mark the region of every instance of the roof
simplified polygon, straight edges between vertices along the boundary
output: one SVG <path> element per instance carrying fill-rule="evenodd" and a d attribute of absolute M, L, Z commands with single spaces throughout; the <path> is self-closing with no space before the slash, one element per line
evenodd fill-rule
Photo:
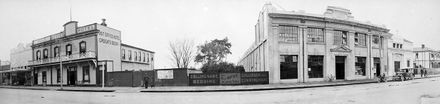
<path fill-rule="evenodd" d="M 121 43 L 121 46 L 123 46 L 136 49 L 149 52 L 154 53 L 155 53 L 155 52 L 148 50 L 137 47 L 133 46 L 127 44 Z"/>

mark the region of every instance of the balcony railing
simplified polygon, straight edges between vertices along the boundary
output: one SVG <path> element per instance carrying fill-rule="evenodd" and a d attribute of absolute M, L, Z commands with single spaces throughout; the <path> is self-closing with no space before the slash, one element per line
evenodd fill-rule
<path fill-rule="evenodd" d="M 90 51 L 83 53 L 79 53 L 68 55 L 61 56 L 62 61 L 67 61 L 80 59 L 91 58 L 96 58 L 96 55 L 94 51 Z M 41 60 L 35 60 L 29 61 L 29 65 L 36 65 L 50 63 L 60 62 L 60 58 L 57 56 L 58 57 L 53 57 Z"/>

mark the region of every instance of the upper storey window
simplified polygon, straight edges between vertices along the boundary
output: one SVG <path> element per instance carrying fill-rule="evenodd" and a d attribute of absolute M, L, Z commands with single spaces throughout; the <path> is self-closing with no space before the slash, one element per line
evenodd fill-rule
<path fill-rule="evenodd" d="M 135 59 L 134 57 L 134 61 L 137 61 L 138 60 L 137 57 L 138 56 L 136 50 L 134 53 Z"/>
<path fill-rule="evenodd" d="M 324 33 L 323 29 L 309 28 L 307 28 L 308 43 L 324 43 Z"/>
<path fill-rule="evenodd" d="M 128 50 L 128 60 L 131 60 L 132 58 L 132 51 L 130 50 Z"/>
<path fill-rule="evenodd" d="M 355 36 L 355 41 L 354 39 L 355 43 L 355 46 L 366 46 L 366 34 L 358 33 L 356 33 Z"/>
<path fill-rule="evenodd" d="M 381 41 L 380 43 L 380 37 L 376 35 L 373 35 L 372 40 L 372 44 L 373 42 L 372 46 L 378 48 L 382 45 L 380 45 Z"/>
<path fill-rule="evenodd" d="M 279 42 L 293 43 L 297 43 L 298 41 L 298 27 L 288 26 L 280 26 L 279 29 Z"/>
<path fill-rule="evenodd" d="M 122 55 L 122 59 L 125 60 L 125 49 L 122 49 L 121 51 Z"/>
<path fill-rule="evenodd" d="M 69 44 L 67 45 L 66 46 L 66 54 L 67 56 L 72 55 L 72 46 L 73 45 Z"/>
<path fill-rule="evenodd" d="M 145 52 L 143 52 L 143 62 L 146 62 L 145 57 Z"/>
<path fill-rule="evenodd" d="M 82 54 L 86 53 L 86 42 L 84 41 L 80 42 L 79 44 L 80 48 L 79 46 L 80 54 Z"/>
<path fill-rule="evenodd" d="M 347 35 L 347 31 L 334 31 L 334 44 L 337 45 L 347 45 L 347 38 L 348 40 Z"/>
<path fill-rule="evenodd" d="M 49 55 L 48 53 L 48 49 L 44 49 L 43 52 L 43 59 L 47 59 Z"/>
<path fill-rule="evenodd" d="M 39 50 L 37 50 L 36 55 L 36 60 L 41 60 L 41 51 Z"/>
<path fill-rule="evenodd" d="M 58 46 L 57 45 L 54 49 L 54 57 L 59 57 L 59 53 L 60 51 Z"/>

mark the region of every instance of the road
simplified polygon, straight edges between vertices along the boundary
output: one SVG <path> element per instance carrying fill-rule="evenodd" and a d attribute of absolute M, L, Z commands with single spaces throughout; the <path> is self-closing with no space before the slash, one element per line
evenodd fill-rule
<path fill-rule="evenodd" d="M 56 91 L 34 90 L 8 89 L 0 89 L 0 104 L 78 104 L 133 104 L 137 103 L 152 104 L 227 104 L 231 103 L 238 104 L 318 104 L 420 104 L 440 104 L 440 78 L 431 78 L 400 82 L 377 83 L 356 85 L 329 87 L 313 88 L 300 89 L 280 90 L 259 91 L 241 92 L 209 92 L 187 93 L 126 93 L 112 92 L 108 93 L 102 92 L 74 92 Z"/>

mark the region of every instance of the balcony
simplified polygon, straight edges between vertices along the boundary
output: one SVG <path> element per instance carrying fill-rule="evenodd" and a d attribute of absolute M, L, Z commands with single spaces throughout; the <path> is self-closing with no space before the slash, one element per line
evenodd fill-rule
<path fill-rule="evenodd" d="M 82 53 L 78 53 L 70 55 L 65 55 L 61 57 L 62 61 L 66 61 L 82 59 L 92 58 L 96 58 L 96 55 L 94 51 L 87 51 L 89 52 Z M 53 57 L 49 58 L 41 60 L 35 60 L 29 61 L 29 65 L 37 65 L 51 63 L 56 63 L 60 62 L 60 58 L 58 57 Z"/>

